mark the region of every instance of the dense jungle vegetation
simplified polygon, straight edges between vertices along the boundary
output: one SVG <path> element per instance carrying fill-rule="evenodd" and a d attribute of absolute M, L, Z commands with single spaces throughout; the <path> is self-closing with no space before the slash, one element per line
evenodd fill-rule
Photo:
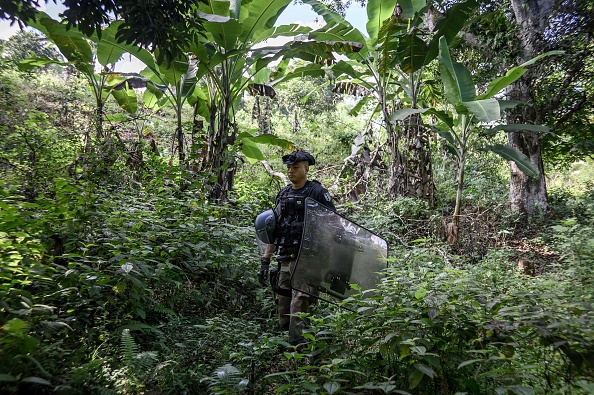
<path fill-rule="evenodd" d="M 36 27 L 0 41 L 0 394 L 594 394 L 594 123 L 593 2 L 423 2 L 367 1 L 367 32 L 358 32 L 340 14 L 345 2 L 305 0 L 325 21 L 316 28 L 274 25 L 289 0 L 164 2 L 106 1 L 103 14 L 67 5 L 64 17 L 73 27 L 35 11 L 36 1 L 3 1 L 0 17 Z M 348 298 L 341 306 L 319 301 L 312 309 L 305 348 L 293 348 L 277 325 L 273 294 L 258 283 L 259 254 L 252 224 L 257 214 L 272 207 L 277 191 L 285 185 L 281 156 L 298 147 L 313 153 L 318 161 L 309 174 L 332 192 L 338 212 L 388 240 L 389 254 L 385 277 L 374 296 Z M 147 66 L 140 74 L 119 74 L 114 62 L 132 53 Z M 281 46 L 266 47 L 267 40 L 281 35 L 297 39 Z"/>

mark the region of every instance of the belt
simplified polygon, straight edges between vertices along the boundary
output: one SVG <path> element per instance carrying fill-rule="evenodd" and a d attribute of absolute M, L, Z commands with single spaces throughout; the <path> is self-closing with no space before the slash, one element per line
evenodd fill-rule
<path fill-rule="evenodd" d="M 281 255 L 276 257 L 277 261 L 287 261 L 294 260 L 297 256 L 296 252 L 295 254 L 285 255 Z"/>

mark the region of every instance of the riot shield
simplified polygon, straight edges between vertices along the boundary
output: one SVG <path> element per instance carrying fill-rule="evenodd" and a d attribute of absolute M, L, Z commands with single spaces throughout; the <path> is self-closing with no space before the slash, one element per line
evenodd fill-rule
<path fill-rule="evenodd" d="M 320 299 L 333 302 L 344 299 L 360 291 L 352 288 L 351 284 L 357 284 L 362 291 L 376 288 L 381 278 L 379 272 L 387 268 L 387 244 L 385 240 L 366 229 L 353 223 L 344 217 L 334 212 L 311 198 L 307 198 L 306 202 L 304 227 L 301 245 L 297 261 L 291 277 L 291 284 L 292 288 L 309 294 Z"/>

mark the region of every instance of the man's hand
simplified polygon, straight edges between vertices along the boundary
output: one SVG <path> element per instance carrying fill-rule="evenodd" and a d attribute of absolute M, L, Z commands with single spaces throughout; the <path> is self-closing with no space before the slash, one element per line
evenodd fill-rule
<path fill-rule="evenodd" d="M 268 282 L 269 274 L 270 258 L 263 258 L 265 257 L 261 258 L 261 265 L 260 269 L 258 273 L 258 279 L 261 285 L 265 287 L 269 286 L 269 280 Z"/>

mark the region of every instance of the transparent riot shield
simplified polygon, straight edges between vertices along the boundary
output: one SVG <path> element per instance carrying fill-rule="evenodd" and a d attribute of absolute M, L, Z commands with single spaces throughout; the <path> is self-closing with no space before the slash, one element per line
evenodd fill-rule
<path fill-rule="evenodd" d="M 256 241 L 258 249 L 259 256 L 261 257 L 264 255 L 266 248 L 266 244 L 261 241 L 258 237 L 256 233 L 254 231 L 254 237 Z"/>
<path fill-rule="evenodd" d="M 362 291 L 376 288 L 381 278 L 380 272 L 387 267 L 387 244 L 385 240 L 366 229 L 353 223 L 344 217 L 334 212 L 311 198 L 307 198 L 306 203 L 304 228 L 301 245 L 297 261 L 291 277 L 291 287 L 326 301 L 333 302 L 344 299 L 360 291 L 350 286 L 356 284 Z"/>

